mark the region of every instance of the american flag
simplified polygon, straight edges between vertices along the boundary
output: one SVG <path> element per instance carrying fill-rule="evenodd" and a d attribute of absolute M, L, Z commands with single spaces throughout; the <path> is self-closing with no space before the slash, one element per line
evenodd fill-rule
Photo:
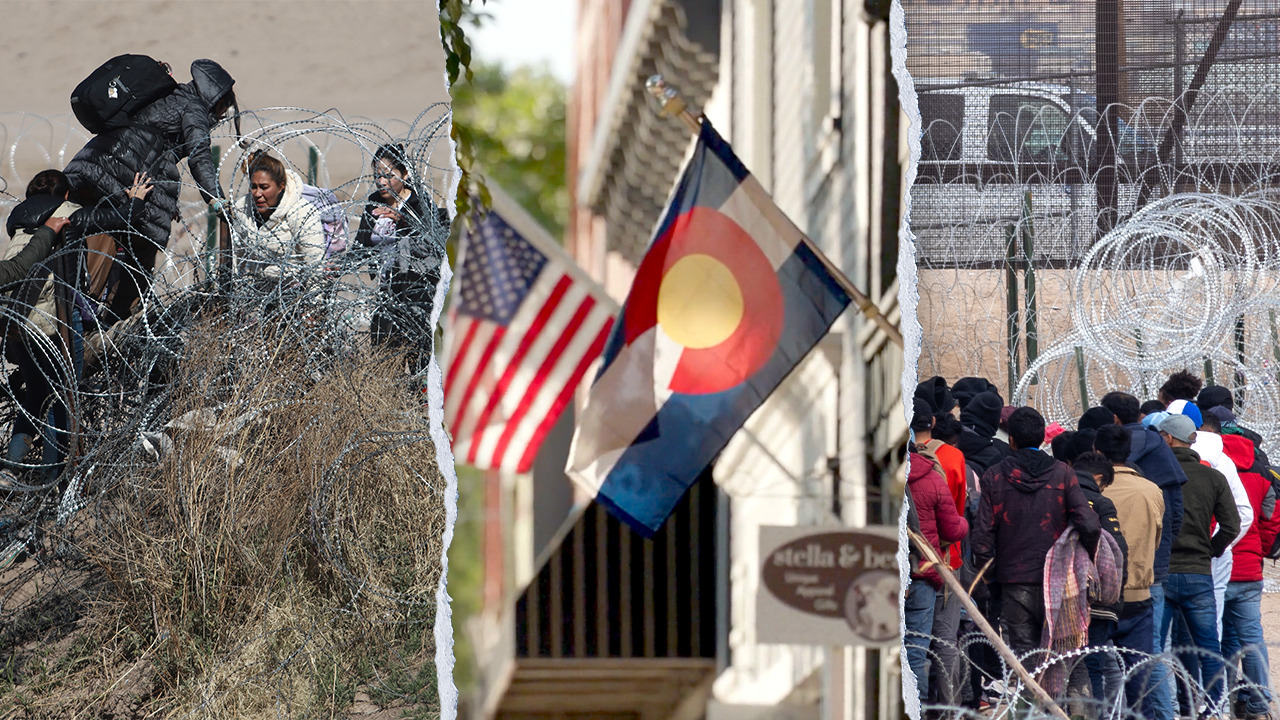
<path fill-rule="evenodd" d="M 527 472 L 542 441 L 564 409 L 591 363 L 600 355 L 618 306 L 511 201 L 501 202 L 495 192 L 495 208 L 479 220 L 464 246 L 457 304 L 450 314 L 448 368 L 445 380 L 445 418 L 453 435 L 455 460 L 478 468 Z"/>

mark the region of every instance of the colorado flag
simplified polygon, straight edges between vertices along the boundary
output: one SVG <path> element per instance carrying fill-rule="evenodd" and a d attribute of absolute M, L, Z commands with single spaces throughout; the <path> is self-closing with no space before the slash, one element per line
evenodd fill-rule
<path fill-rule="evenodd" d="M 759 406 L 823 336 L 851 300 L 817 252 L 772 201 L 705 119 L 698 144 L 636 276 L 631 292 L 605 346 L 600 368 L 578 421 L 566 473 L 616 515 L 645 536 L 652 536 L 670 515 L 685 492 Z"/>

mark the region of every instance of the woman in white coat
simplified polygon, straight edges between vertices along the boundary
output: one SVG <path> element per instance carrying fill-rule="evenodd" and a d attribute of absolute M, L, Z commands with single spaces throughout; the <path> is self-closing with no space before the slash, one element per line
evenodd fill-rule
<path fill-rule="evenodd" d="M 241 272 L 277 278 L 301 278 L 307 274 L 322 270 L 326 243 L 319 209 L 303 196 L 303 178 L 278 159 L 263 151 L 254 151 L 245 162 L 245 172 L 249 180 L 249 191 L 235 207 L 236 224 L 238 231 L 236 254 Z"/>

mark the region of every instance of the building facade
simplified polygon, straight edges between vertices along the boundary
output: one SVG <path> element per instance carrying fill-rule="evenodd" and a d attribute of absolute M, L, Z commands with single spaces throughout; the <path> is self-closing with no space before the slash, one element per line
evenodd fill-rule
<path fill-rule="evenodd" d="M 769 524 L 821 528 L 896 525 L 907 431 L 901 397 L 902 350 L 851 306 L 824 340 L 741 430 L 653 542 L 632 534 L 597 507 L 549 505 L 546 512 L 565 517 L 560 532 L 532 543 L 515 539 L 535 561 L 477 635 L 484 678 L 476 704 L 479 717 L 541 720 L 594 717 L 640 720 L 676 718 L 876 718 L 902 715 L 897 641 L 878 648 L 765 643 L 757 640 L 756 594 L 760 587 L 760 528 Z M 569 180 L 572 209 L 565 245 L 582 266 L 622 301 L 694 139 L 682 122 L 659 115 L 644 86 L 648 76 L 658 72 L 713 124 L 782 209 L 895 325 L 899 322 L 897 268 L 907 130 L 891 74 L 887 3 L 846 0 L 623 0 L 580 0 L 578 11 L 577 71 L 569 112 Z M 535 499 L 538 487 L 563 482 L 564 436 L 543 448 L 550 461 L 528 478 L 513 480 Z M 536 499 L 525 510 L 537 515 Z"/>

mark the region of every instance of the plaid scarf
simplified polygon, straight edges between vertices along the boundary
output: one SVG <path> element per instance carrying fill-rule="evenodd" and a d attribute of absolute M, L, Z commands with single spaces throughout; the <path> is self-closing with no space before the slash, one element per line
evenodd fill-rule
<path fill-rule="evenodd" d="M 1124 557 L 1118 543 L 1111 534 L 1105 531 L 1100 532 L 1100 537 L 1094 562 L 1097 582 L 1096 586 L 1091 583 L 1089 595 L 1090 605 L 1109 606 L 1119 603 L 1123 589 L 1123 567 Z"/>
<path fill-rule="evenodd" d="M 1088 641 L 1088 626 L 1090 621 L 1089 602 L 1089 585 L 1098 583 L 1098 575 L 1093 562 L 1079 541 L 1077 530 L 1069 526 L 1053 545 L 1046 558 L 1043 584 L 1046 623 L 1042 634 L 1041 645 L 1055 655 L 1072 651 L 1085 646 Z M 1067 678 L 1064 663 L 1056 662 L 1045 671 L 1042 684 L 1050 696 L 1059 697 L 1065 692 Z"/>

